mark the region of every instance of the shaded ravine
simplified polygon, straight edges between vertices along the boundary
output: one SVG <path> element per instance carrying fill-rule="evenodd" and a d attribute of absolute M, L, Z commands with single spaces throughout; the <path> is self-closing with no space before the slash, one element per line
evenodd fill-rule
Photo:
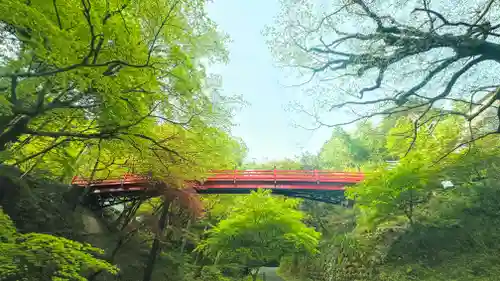
<path fill-rule="evenodd" d="M 259 273 L 259 277 L 264 281 L 285 281 L 280 277 L 278 276 L 277 272 L 278 268 L 276 267 L 261 267 Z"/>

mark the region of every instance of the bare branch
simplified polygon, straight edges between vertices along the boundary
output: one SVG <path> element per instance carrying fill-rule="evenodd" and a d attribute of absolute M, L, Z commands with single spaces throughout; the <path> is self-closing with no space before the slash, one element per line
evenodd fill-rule
<path fill-rule="evenodd" d="M 129 2 L 123 4 L 117 9 L 111 12 L 107 6 L 107 10 L 102 21 L 103 24 L 106 24 L 108 20 L 114 16 L 119 14 L 122 15 L 122 13 L 129 5 L 131 3 L 130 0 L 129 1 Z M 106 5 L 109 6 L 109 3 Z"/>
<path fill-rule="evenodd" d="M 151 115 L 150 117 L 159 119 L 167 122 L 171 124 L 178 125 L 186 125 L 190 124 L 195 117 L 200 115 L 200 113 L 193 113 L 186 121 L 182 122 L 172 120 L 162 116 L 155 115 Z"/>
<path fill-rule="evenodd" d="M 419 104 L 410 106 L 402 107 L 393 107 L 379 111 L 373 112 L 366 114 L 354 119 L 345 122 L 332 124 L 328 124 L 324 123 L 317 119 L 316 122 L 322 126 L 331 127 L 345 126 L 347 125 L 354 124 L 360 121 L 369 119 L 378 116 L 391 116 L 395 114 L 407 112 L 423 107 L 428 105 L 428 103 L 423 103 L 425 104 Z"/>
<path fill-rule="evenodd" d="M 435 20 L 432 16 L 430 12 L 428 12 L 429 6 L 429 4 L 430 0 L 425 0 L 421 1 L 423 2 L 424 9 L 427 10 L 427 14 L 429 26 L 429 31 L 433 32 L 435 30 L 434 26 L 434 22 Z"/>
<path fill-rule="evenodd" d="M 56 1 L 58 0 L 53 0 L 53 4 L 55 12 L 57 19 L 57 21 L 58 25 L 61 30 L 63 29 L 61 20 L 60 15 L 58 10 Z"/>
<path fill-rule="evenodd" d="M 152 54 L 156 46 L 156 43 L 158 39 L 160 34 L 167 22 L 169 20 L 172 13 L 176 7 L 180 0 L 178 0 L 173 3 L 159 27 L 153 38 L 152 43 L 151 41 L 147 59 L 145 64 L 148 65 L 150 61 Z"/>
<path fill-rule="evenodd" d="M 419 116 L 413 123 L 413 129 L 412 140 L 406 152 L 403 157 L 406 157 L 413 148 L 416 142 L 418 136 L 418 132 L 420 124 L 420 120 L 427 114 L 432 107 L 432 104 L 429 104 L 425 110 Z"/>
<path fill-rule="evenodd" d="M 17 166 L 41 155 L 45 154 L 55 148 L 69 141 L 71 139 L 67 138 L 66 138 L 59 141 L 54 141 L 53 143 L 42 150 L 27 157 L 17 161 L 13 164 L 13 166 Z"/>
<path fill-rule="evenodd" d="M 446 86 L 443 92 L 437 96 L 431 99 L 434 102 L 449 95 L 452 89 L 455 85 L 455 84 L 460 77 L 474 66 L 477 64 L 486 60 L 487 59 L 483 57 L 479 57 L 477 58 L 472 60 L 459 70 L 453 74 Z"/>
<path fill-rule="evenodd" d="M 382 98 L 380 99 L 364 101 L 348 101 L 338 104 L 333 105 L 330 107 L 330 111 L 337 108 L 341 108 L 350 105 L 366 105 L 379 104 L 389 102 L 396 102 L 397 100 L 393 98 Z"/>
<path fill-rule="evenodd" d="M 383 24 L 381 19 L 378 15 L 371 11 L 367 5 L 365 4 L 363 0 L 354 0 L 353 2 L 359 5 L 363 10 L 370 18 L 374 20 L 377 25 L 377 28 L 383 28 Z"/>
<path fill-rule="evenodd" d="M 500 88 L 498 88 L 492 97 L 483 105 L 474 113 L 469 116 L 467 116 L 467 120 L 470 121 L 471 121 L 474 119 L 487 109 L 492 107 L 492 106 L 495 102 L 499 100 L 500 96 Z"/>
<path fill-rule="evenodd" d="M 431 14 L 435 16 L 440 20 L 441 20 L 443 24 L 439 27 L 435 28 L 434 31 L 444 26 L 450 26 L 461 27 L 472 28 L 476 25 L 465 22 L 461 21 L 457 22 L 451 22 L 445 18 L 442 14 L 436 11 L 426 8 L 415 8 L 413 12 L 424 12 L 428 14 Z"/>
<path fill-rule="evenodd" d="M 477 25 L 486 15 L 490 10 L 492 6 L 492 4 L 496 1 L 494 0 L 489 0 L 485 7 L 479 16 L 474 22 L 473 25 Z"/>
<path fill-rule="evenodd" d="M 405 100 L 409 97 L 413 95 L 429 83 L 434 77 L 452 64 L 458 60 L 458 58 L 454 57 L 453 57 L 446 60 L 437 67 L 427 74 L 427 76 L 423 78 L 421 82 L 413 87 L 409 90 L 403 94 L 399 95 L 398 99 L 401 101 Z"/>
<path fill-rule="evenodd" d="M 442 156 L 432 163 L 435 164 L 433 165 L 437 164 L 444 159 L 454 152 L 458 149 L 462 147 L 473 143 L 477 141 L 485 138 L 492 135 L 494 135 L 500 133 L 496 131 L 492 131 L 475 138 L 471 137 L 468 141 L 462 142 L 454 147 Z"/>

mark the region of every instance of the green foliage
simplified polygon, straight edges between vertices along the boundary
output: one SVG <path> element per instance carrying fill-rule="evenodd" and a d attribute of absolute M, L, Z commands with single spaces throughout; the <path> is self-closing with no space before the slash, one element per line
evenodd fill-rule
<path fill-rule="evenodd" d="M 198 248 L 218 259 L 236 261 L 251 268 L 257 268 L 278 260 L 284 256 L 296 253 L 309 254 L 315 253 L 320 234 L 313 229 L 308 227 L 302 222 L 304 214 L 296 209 L 299 201 L 291 199 L 283 199 L 272 197 L 268 191 L 259 191 L 238 200 L 230 211 L 227 218 L 219 222 L 217 226 L 208 231 L 208 238 L 201 243 Z"/>
<path fill-rule="evenodd" d="M 14 262 L 16 272 L 12 279 L 44 280 L 54 278 L 78 279 L 100 271 L 117 272 L 109 265 L 91 257 L 104 254 L 93 247 L 33 232 L 56 233 L 73 239 L 98 241 L 107 251 L 106 259 L 118 261 L 136 281 L 134 273 L 142 271 L 150 240 L 158 230 L 153 207 L 140 208 L 143 221 L 136 220 L 133 213 L 129 222 L 122 226 L 123 216 L 112 222 L 109 229 L 117 232 L 83 236 L 80 216 L 62 201 L 67 187 L 53 182 L 68 183 L 74 175 L 92 178 L 121 176 L 124 172 L 151 173 L 169 186 L 163 194 L 177 198 L 164 237 L 164 252 L 191 249 L 197 236 L 187 238 L 184 229 L 188 215 L 178 210 L 196 205 L 174 188 L 184 187 L 185 180 L 202 179 L 208 170 L 232 168 L 241 161 L 246 152 L 243 143 L 231 136 L 231 111 L 241 100 L 231 97 L 222 97 L 215 103 L 210 99 L 220 86 L 216 77 L 207 75 L 206 68 L 209 63 L 226 61 L 225 36 L 217 31 L 216 25 L 206 16 L 205 1 L 138 1 L 134 0 L 58 1 L 28 1 L 9 0 L 0 2 L 0 49 L 9 51 L 0 55 L 0 156 L 2 164 L 19 168 L 13 179 L 34 179 L 21 188 L 9 180 L 3 181 L 0 190 L 0 202 L 15 221 L 20 232 L 33 234 L 16 234 L 20 238 L 9 244 L 13 250 L 5 258 L 26 259 Z M 155 277 L 168 275 L 164 271 L 176 271 L 181 277 L 184 264 L 180 262 L 156 271 Z M 22 271 L 25 265 L 40 271 L 41 277 Z M 159 258 L 158 262 L 170 262 L 168 254 Z M 16 252 L 27 247 L 35 249 L 25 251 L 25 257 Z M 110 275 L 102 274 L 91 278 L 105 278 Z"/>
<path fill-rule="evenodd" d="M 498 280 L 498 239 L 499 167 L 497 102 L 499 90 L 497 84 L 488 88 L 478 96 L 476 91 L 497 75 L 476 70 L 474 60 L 461 69 L 448 65 L 429 69 L 426 65 L 447 60 L 432 54 L 444 45 L 429 43 L 429 37 L 436 42 L 451 38 L 461 39 L 444 44 L 454 53 L 458 45 L 467 45 L 466 49 L 475 50 L 475 46 L 463 43 L 476 40 L 471 33 L 456 29 L 438 35 L 436 21 L 451 26 L 457 21 L 465 25 L 484 21 L 487 26 L 494 26 L 494 3 L 464 2 L 453 6 L 454 12 L 441 5 L 444 1 L 360 1 L 285 1 L 274 25 L 268 29 L 271 48 L 279 62 L 300 67 L 300 74 L 311 74 L 312 85 L 305 90 L 319 93 L 313 108 L 351 112 L 354 120 L 382 117 L 375 126 L 364 124 L 348 132 L 336 128 L 319 154 L 323 168 L 366 171 L 366 179 L 360 184 L 347 190 L 347 195 L 355 201 L 353 227 L 345 232 L 321 228 L 324 234 L 320 244 L 321 258 L 310 260 L 289 258 L 281 267 L 287 280 L 362 280 L 379 281 Z M 458 19 L 458 10 L 481 10 L 481 12 Z M 331 210 L 313 221 L 324 223 L 328 221 L 325 217 L 337 217 Z M 452 79 L 479 73 L 483 74 L 481 79 L 472 80 Z M 483 40 L 493 43 L 485 33 Z M 450 181 L 452 185 L 443 186 L 444 181 Z M 411 75 L 400 75 L 406 69 Z M 449 63 L 456 63 L 452 54 Z"/>
<path fill-rule="evenodd" d="M 102 250 L 93 247 L 89 245 L 46 234 L 32 233 L 24 234 L 18 233 L 9 217 L 0 208 L 0 224 L 3 226 L 0 230 L 0 278 L 3 280 L 51 280 L 55 281 L 72 280 L 86 280 L 85 275 L 96 271 L 103 270 L 112 273 L 117 273 L 117 268 L 106 262 L 94 257 L 94 255 L 103 254 Z"/>
<path fill-rule="evenodd" d="M 456 120 L 452 118 L 444 120 L 436 125 L 421 128 L 411 137 L 406 136 L 412 132 L 412 121 L 405 118 L 400 118 L 399 122 L 389 133 L 387 137 L 387 152 L 400 159 L 398 165 L 391 169 L 387 169 L 387 165 L 381 165 L 379 169 L 369 174 L 365 180 L 357 186 L 348 190 L 347 195 L 352 199 L 356 199 L 356 205 L 363 212 L 361 219 L 367 219 L 366 223 L 375 220 L 386 222 L 392 218 L 398 220 L 397 216 L 404 216 L 413 224 L 414 211 L 418 205 L 426 202 L 433 190 L 442 188 L 441 181 L 446 180 L 442 176 L 442 168 L 459 160 L 461 153 L 449 157 L 439 165 L 432 165 L 435 161 L 453 149 L 460 133 L 460 127 L 455 125 Z"/>
<path fill-rule="evenodd" d="M 0 211 L 0 280 L 84 280 L 95 272 L 104 271 L 96 280 L 102 280 L 117 273 L 117 268 L 95 257 L 105 254 L 100 249 L 67 239 L 81 236 L 59 194 L 65 187 L 52 184 L 54 180 L 67 183 L 75 173 L 87 177 L 117 176 L 126 172 L 151 173 L 162 178 L 169 186 L 180 187 L 187 180 L 203 178 L 209 169 L 322 169 L 369 171 L 364 182 L 348 190 L 347 195 L 357 203 L 351 211 L 315 202 L 287 199 L 259 191 L 248 196 L 214 196 L 202 198 L 207 210 L 205 219 L 193 221 L 198 207 L 191 195 L 182 196 L 177 189 L 165 189 L 166 198 L 176 198 L 169 208 L 166 229 L 158 230 L 157 200 L 151 200 L 139 207 L 140 220 L 132 213 L 130 223 L 122 226 L 123 217 L 112 223 L 117 233 L 93 236 L 110 250 L 106 259 L 113 260 L 124 269 L 116 279 L 139 280 L 153 238 L 158 237 L 162 247 L 153 277 L 179 280 L 224 281 L 255 278 L 259 267 L 280 263 L 280 273 L 288 280 L 328 281 L 335 280 L 382 281 L 405 280 L 497 280 L 500 273 L 497 269 L 500 226 L 498 207 L 500 200 L 498 171 L 499 159 L 498 137 L 485 138 L 451 154 L 468 130 L 458 118 L 438 118 L 439 122 L 422 122 L 415 128 L 415 114 L 395 113 L 376 124 L 364 123 L 349 131 L 336 129 L 317 155 L 307 154 L 295 159 L 240 165 L 246 153 L 243 143 L 230 135 L 231 107 L 238 103 L 238 99 L 222 98 L 214 104 L 210 98 L 221 84 L 205 73 L 206 62 L 226 60 L 225 38 L 205 15 L 205 1 L 157 1 L 113 0 L 79 1 L 6 0 L 0 2 L 1 50 L 8 49 L 0 59 L 0 156 L 2 163 L 18 167 L 22 171 L 7 179 L 1 178 L 0 197 L 3 208 L 15 222 L 15 226 L 7 215 Z M 442 189 L 442 180 L 453 180 L 453 189 Z M 292 54 L 298 64 L 309 59 Z M 432 109 L 426 115 L 440 116 L 440 111 Z M 297 16 L 310 17 L 312 8 Z M 388 165 L 385 160 L 398 160 L 398 165 Z M 30 175 L 36 175 L 37 184 L 32 184 Z M 291 4 L 286 12 L 296 11 Z M 59 233 L 67 238 L 48 235 Z M 406 104 L 419 104 L 417 99 Z"/>
<path fill-rule="evenodd" d="M 366 223 L 373 221 L 379 221 L 376 224 L 390 220 L 396 216 L 405 216 L 411 224 L 413 221 L 413 211 L 417 204 L 425 202 L 431 191 L 441 187 L 436 175 L 421 166 L 409 165 L 399 165 L 391 171 L 383 170 L 370 174 L 364 182 L 356 187 L 349 190 L 347 195 L 356 200 L 357 207 L 363 212 L 363 218 L 367 219 Z"/>
<path fill-rule="evenodd" d="M 301 163 L 298 161 L 291 159 L 282 159 L 284 160 L 271 161 L 263 163 L 245 163 L 242 168 L 245 169 L 253 169 L 270 170 L 274 169 L 283 170 L 297 170 L 301 169 Z"/>
<path fill-rule="evenodd" d="M 228 278 L 223 276 L 219 268 L 215 266 L 205 266 L 201 269 L 200 276 L 195 278 L 190 276 L 192 274 L 188 274 L 188 275 L 185 280 L 202 281 L 232 281 Z"/>
<path fill-rule="evenodd" d="M 182 196 L 176 188 L 184 186 L 186 180 L 201 179 L 211 169 L 229 169 L 240 163 L 245 155 L 244 144 L 231 136 L 231 110 L 241 102 L 238 98 L 222 97 L 215 102 L 210 99 L 220 86 L 217 77 L 207 75 L 206 68 L 209 63 L 226 61 L 227 55 L 224 47 L 226 39 L 206 15 L 206 0 L 162 1 L 111 0 L 31 1 L 6 0 L 0 2 L 0 49 L 9 51 L 0 55 L 0 163 L 19 168 L 20 172 L 14 175 L 15 182 L 1 179 L 0 202 L 15 221 L 21 234 L 5 245 L 5 251 L 6 266 L 13 266 L 10 279 L 18 280 L 80 280 L 94 272 L 105 271 L 115 274 L 116 269 L 92 256 L 104 254 L 97 249 L 68 240 L 34 232 L 53 233 L 83 240 L 79 214 L 63 203 L 63 194 L 67 187 L 53 182 L 68 183 L 74 175 L 95 178 L 121 176 L 124 172 L 151 173 L 169 186 L 163 194 L 179 203 L 172 205 L 166 232 L 162 238 L 164 254 L 159 256 L 158 262 L 170 263 L 169 267 L 156 267 L 155 278 L 183 275 L 184 260 L 192 262 L 191 252 L 200 233 L 190 234 L 184 229 L 193 216 L 186 209 L 199 214 L 195 196 Z M 136 281 L 136 272 L 142 272 L 144 256 L 148 249 L 150 240 L 158 231 L 153 207 L 141 206 L 142 221 L 136 220 L 133 213 L 129 222 L 122 226 L 123 216 L 110 223 L 110 229 L 119 233 L 85 236 L 86 240 L 98 241 L 109 250 L 106 259 L 118 261 Z M 206 269 L 200 278 L 215 278 L 222 274 Z M 17 182 L 28 178 L 36 180 L 20 188 Z M 110 275 L 102 274 L 91 278 L 105 278 Z M 180 255 L 169 255 L 164 253 L 179 251 Z"/>
<path fill-rule="evenodd" d="M 225 37 L 217 32 L 215 24 L 205 15 L 205 1 L 137 1 L 133 0 L 65 1 L 60 2 L 8 0 L 0 2 L 1 15 L 2 33 L 10 38 L 1 45 L 11 49 L 13 55 L 0 62 L 0 82 L 4 96 L 0 121 L 0 149 L 5 163 L 18 166 L 24 171 L 43 170 L 57 180 L 69 181 L 76 173 L 85 176 L 100 176 L 117 175 L 126 171 L 151 172 L 178 186 L 186 178 L 200 178 L 208 169 L 233 167 L 245 153 L 241 143 L 227 134 L 231 124 L 229 111 L 239 100 L 224 97 L 215 105 L 210 99 L 210 93 L 217 90 L 218 85 L 204 72 L 208 61 L 226 61 Z"/>
<path fill-rule="evenodd" d="M 67 201 L 68 197 L 66 195 L 67 185 L 63 185 L 46 179 L 41 177 L 26 176 L 22 177 L 23 173 L 17 169 L 9 167 L 0 166 L 0 204 L 5 212 L 15 223 L 17 229 L 23 233 L 30 232 L 39 232 L 62 236 L 69 239 L 76 240 L 81 240 L 83 232 L 83 224 L 81 219 L 79 210 L 73 211 L 73 205 Z"/>
<path fill-rule="evenodd" d="M 401 233 L 399 238 L 391 245 L 380 277 L 381 280 L 411 280 L 415 278 L 423 280 L 494 280 L 499 271 L 492 265 L 499 261 L 495 253 L 499 250 L 497 243 L 500 224 L 496 215 L 496 207 L 499 199 L 498 184 L 488 180 L 485 186 L 478 185 L 458 187 L 452 191 L 438 193 L 421 212 L 418 223 L 412 228 Z"/>
<path fill-rule="evenodd" d="M 323 233 L 319 246 L 320 253 L 312 258 L 290 256 L 281 261 L 280 270 L 286 280 L 378 280 L 382 281 L 405 280 L 494 280 L 498 272 L 493 264 L 498 262 L 496 245 L 498 226 L 495 207 L 498 203 L 498 149 L 495 143 L 499 137 L 488 137 L 458 150 L 454 150 L 463 139 L 463 132 L 468 130 L 458 118 L 443 118 L 438 122 L 422 126 L 415 132 L 411 115 L 383 119 L 377 126 L 361 126 L 352 132 L 336 131 L 320 152 L 322 164 L 329 168 L 344 169 L 359 167 L 368 171 L 366 178 L 362 183 L 347 190 L 347 196 L 355 200 L 354 210 L 338 212 L 334 209 L 317 208 L 315 203 L 308 203 L 303 206 L 312 216 L 310 223 L 317 226 Z M 442 181 L 452 181 L 453 188 L 443 188 Z M 382 160 L 398 160 L 397 164 L 387 164 Z M 344 223 L 333 224 L 332 220 Z"/>
<path fill-rule="evenodd" d="M 378 164 L 388 157 L 385 146 L 386 141 L 383 135 L 388 133 L 383 126 L 374 126 L 370 123 L 365 123 L 358 126 L 353 133 L 349 133 L 341 129 L 335 129 L 332 134 L 331 138 L 324 144 L 319 154 L 320 162 L 323 169 L 348 170 L 358 171 L 363 168 L 365 169 Z"/>

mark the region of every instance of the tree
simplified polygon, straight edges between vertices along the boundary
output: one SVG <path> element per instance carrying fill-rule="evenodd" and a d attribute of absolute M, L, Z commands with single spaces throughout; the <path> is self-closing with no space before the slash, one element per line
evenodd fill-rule
<path fill-rule="evenodd" d="M 451 278 L 466 280 L 490 279 L 497 273 L 495 269 L 480 271 L 478 264 L 490 264 L 498 260 L 493 253 L 497 247 L 489 243 L 496 237 L 485 233 L 496 233 L 497 221 L 491 206 L 497 204 L 496 182 L 498 171 L 498 149 L 495 144 L 499 137 L 490 136 L 458 149 L 454 149 L 463 137 L 463 132 L 469 128 L 456 116 L 443 116 L 441 120 L 421 126 L 417 135 L 409 135 L 405 133 L 413 130 L 413 116 L 411 112 L 383 118 L 376 126 L 364 124 L 349 132 L 336 129 L 320 153 L 323 165 L 339 166 L 360 165 L 367 174 L 364 182 L 348 189 L 346 195 L 355 201 L 354 210 L 344 210 L 305 202 L 302 209 L 311 214 L 307 222 L 323 232 L 319 248 L 320 254 L 313 257 L 285 258 L 280 265 L 280 271 L 287 280 L 444 280 Z M 385 163 L 384 159 L 398 159 L 396 165 Z M 452 181 L 453 187 L 441 185 L 446 180 Z M 467 263 L 472 256 L 477 262 Z M 482 224 L 488 224 L 487 228 L 477 227 Z M 360 148 L 363 153 L 353 153 Z M 439 111 L 426 113 L 431 116 Z"/>
<path fill-rule="evenodd" d="M 445 280 L 452 277 L 462 281 L 468 278 L 490 278 L 496 273 L 492 271 L 476 271 L 475 266 L 463 261 L 478 251 L 486 254 L 478 259 L 487 264 L 496 258 L 484 246 L 491 237 L 482 235 L 484 230 L 473 226 L 483 212 L 489 212 L 491 202 L 477 203 L 488 198 L 497 198 L 495 194 L 490 194 L 490 189 L 495 185 L 487 180 L 497 172 L 492 157 L 498 159 L 497 148 L 489 145 L 492 140 L 484 139 L 477 141 L 474 145 L 449 153 L 460 138 L 465 125 L 456 117 L 449 116 L 433 126 L 422 127 L 415 139 L 406 137 L 400 132 L 405 132 L 413 126 L 411 118 L 400 118 L 396 127 L 391 130 L 387 137 L 386 147 L 390 154 L 400 159 L 398 164 L 389 170 L 383 165 L 368 175 L 363 183 L 348 190 L 347 195 L 356 199 L 357 218 L 356 229 L 351 235 L 358 245 L 364 245 L 369 250 L 364 253 L 372 253 L 363 258 L 364 264 L 356 270 L 361 271 L 367 264 L 371 272 L 367 279 L 372 280 Z M 452 180 L 453 188 L 444 188 L 441 183 L 446 180 Z M 493 230 L 497 227 L 496 218 L 484 219 L 491 220 Z M 471 247 L 463 251 L 459 248 L 470 243 Z M 477 177 L 476 171 L 480 171 L 481 177 Z M 465 209 L 473 208 L 472 214 Z M 483 166 L 482 161 L 489 161 Z"/>
<path fill-rule="evenodd" d="M 22 167 L 29 172 L 34 165 L 43 165 L 42 158 L 48 157 L 63 170 L 73 169 L 80 156 L 91 155 L 99 159 L 95 162 L 102 170 L 111 163 L 121 166 L 130 165 L 131 159 L 116 159 L 116 150 L 131 152 L 136 159 L 149 158 L 164 164 L 159 167 L 181 162 L 194 168 L 193 159 L 200 157 L 192 150 L 177 151 L 185 144 L 211 142 L 210 138 L 231 139 L 222 133 L 229 124 L 229 116 L 222 116 L 221 111 L 230 100 L 224 100 L 215 105 L 210 101 L 211 79 L 205 73 L 204 65 L 206 61 L 225 60 L 224 37 L 216 32 L 215 25 L 204 13 L 204 1 L 87 1 L 21 1 L 13 0 L 0 2 L 1 45 L 6 51 L 0 62 L 0 90 L 3 94 L 0 123 L 0 149 L 2 153 L 2 162 Z M 171 172 L 164 169 L 160 174 Z M 163 163 L 168 158 L 170 163 Z"/>
<path fill-rule="evenodd" d="M 302 153 L 299 158 L 301 166 L 300 169 L 307 170 L 318 170 L 322 168 L 320 159 L 317 154 L 313 154 L 309 152 Z"/>
<path fill-rule="evenodd" d="M 85 275 L 93 272 L 102 270 L 117 274 L 117 268 L 106 262 L 93 256 L 104 253 L 102 251 L 87 244 L 83 244 L 63 238 L 46 234 L 30 233 L 24 234 L 18 233 L 11 220 L 0 207 L 0 223 L 2 227 L 0 234 L 0 279 L 5 280 L 86 280 Z"/>
<path fill-rule="evenodd" d="M 216 77 L 208 76 L 205 71 L 206 65 L 214 61 L 225 61 L 224 36 L 217 32 L 215 24 L 205 15 L 205 1 L 192 0 L 166 1 L 105 0 L 41 1 L 27 1 L 9 0 L 0 3 L 0 47 L 2 54 L 0 61 L 0 91 L 3 95 L 0 104 L 0 163 L 18 167 L 23 171 L 22 177 L 34 173 L 66 183 L 76 174 L 90 179 L 120 176 L 125 172 L 152 174 L 165 182 L 162 196 L 178 192 L 187 180 L 199 179 L 210 169 L 226 169 L 241 161 L 245 151 L 241 142 L 230 136 L 231 119 L 230 109 L 239 99 L 221 97 L 215 102 L 210 98 L 217 89 Z M 109 256 L 112 261 L 123 245 L 139 237 L 154 238 L 144 279 L 150 279 L 156 259 L 162 248 L 159 241 L 172 234 L 164 228 L 172 228 L 171 211 L 150 228 L 139 225 L 133 218 L 142 201 L 131 203 L 118 219 L 118 238 Z M 97 278 L 97 273 L 107 270 L 100 266 L 90 278 Z M 149 210 L 149 217 L 156 217 L 153 210 Z"/>
<path fill-rule="evenodd" d="M 315 253 L 320 234 L 313 229 L 308 227 L 302 222 L 304 214 L 296 209 L 299 200 L 274 198 L 269 191 L 258 191 L 240 199 L 230 211 L 227 217 L 219 222 L 214 228 L 208 231 L 208 237 L 197 247 L 217 259 L 224 260 L 238 261 L 241 265 L 249 268 L 254 281 L 256 280 L 259 268 L 273 262 L 279 261 L 282 257 L 296 253 L 308 254 Z"/>
<path fill-rule="evenodd" d="M 370 173 L 361 184 L 347 191 L 348 197 L 356 200 L 357 207 L 364 213 L 360 217 L 365 217 L 369 220 L 386 222 L 398 216 L 405 216 L 410 225 L 414 225 L 414 215 L 417 206 L 428 201 L 433 190 L 442 188 L 441 182 L 447 179 L 443 177 L 443 168 L 460 161 L 464 151 L 456 153 L 438 165 L 434 164 L 443 158 L 456 144 L 459 139 L 462 128 L 455 118 L 449 117 L 434 126 L 422 127 L 415 139 L 407 137 L 403 134 L 412 128 L 412 121 L 408 118 L 401 118 L 396 126 L 389 133 L 387 137 L 386 146 L 389 154 L 400 160 L 396 166 L 389 170 L 387 165 L 379 165 L 378 169 Z M 409 152 L 408 147 L 412 148 Z"/>
<path fill-rule="evenodd" d="M 301 164 L 297 161 L 293 159 L 282 159 L 284 160 L 279 160 L 269 161 L 262 163 L 245 163 L 243 166 L 244 169 L 255 169 L 260 170 L 258 169 L 269 170 L 275 169 L 280 170 L 297 170 L 301 169 Z"/>
<path fill-rule="evenodd" d="M 496 71 L 500 62 L 498 36 L 499 22 L 497 17 L 499 2 L 492 0 L 452 3 L 436 0 L 423 0 L 382 2 L 359 0 L 335 1 L 319 5 L 313 1 L 284 1 L 282 3 L 283 12 L 278 21 L 268 30 L 273 51 L 285 67 L 292 67 L 311 80 L 320 81 L 319 101 L 328 103 L 320 107 L 328 111 L 341 109 L 355 114 L 354 119 L 334 124 L 328 124 L 316 117 L 318 125 L 343 125 L 372 117 L 389 116 L 411 110 L 415 113 L 412 133 L 418 133 L 418 128 L 432 121 L 439 121 L 443 115 L 456 115 L 465 123 L 477 125 L 482 118 L 489 118 L 489 125 L 482 124 L 483 130 L 467 136 L 467 143 L 499 132 L 497 111 L 499 95 Z M 443 108 L 436 115 L 426 115 L 435 108 Z"/>
<path fill-rule="evenodd" d="M 322 147 L 319 153 L 320 159 L 324 168 L 342 170 L 352 170 L 359 171 L 363 165 L 373 162 L 381 161 L 384 157 L 384 142 L 383 134 L 379 128 L 374 128 L 368 125 L 369 130 L 362 130 L 363 127 L 359 127 L 351 133 L 349 133 L 339 128 L 335 129 L 330 138 Z"/>

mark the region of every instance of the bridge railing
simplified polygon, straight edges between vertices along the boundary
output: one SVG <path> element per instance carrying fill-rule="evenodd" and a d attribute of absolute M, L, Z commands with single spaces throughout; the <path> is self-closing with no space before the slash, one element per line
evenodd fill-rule
<path fill-rule="evenodd" d="M 365 174 L 358 172 L 337 172 L 321 170 L 279 170 L 220 170 L 214 171 L 207 177 L 206 181 L 218 181 L 231 180 L 235 181 L 256 180 L 261 180 L 282 181 L 286 180 L 293 181 L 305 181 L 328 182 L 358 182 L 363 180 Z"/>
<path fill-rule="evenodd" d="M 321 170 L 220 170 L 216 171 L 212 171 L 208 177 L 203 182 L 212 181 L 212 182 L 221 181 L 232 181 L 236 182 L 241 181 L 288 181 L 319 182 L 352 183 L 356 183 L 364 180 L 364 174 L 359 172 L 337 172 Z M 70 184 L 80 186 L 106 186 L 113 185 L 136 184 L 146 184 L 151 182 L 151 177 L 142 175 L 128 174 L 124 174 L 122 178 L 104 179 L 95 179 L 91 180 L 86 178 L 75 176 Z"/>
<path fill-rule="evenodd" d="M 127 173 L 120 178 L 104 179 L 90 179 L 78 176 L 74 176 L 71 182 L 72 185 L 82 186 L 93 185 L 91 186 L 110 185 L 136 184 L 145 183 L 150 183 L 151 178 L 145 176 Z"/>

